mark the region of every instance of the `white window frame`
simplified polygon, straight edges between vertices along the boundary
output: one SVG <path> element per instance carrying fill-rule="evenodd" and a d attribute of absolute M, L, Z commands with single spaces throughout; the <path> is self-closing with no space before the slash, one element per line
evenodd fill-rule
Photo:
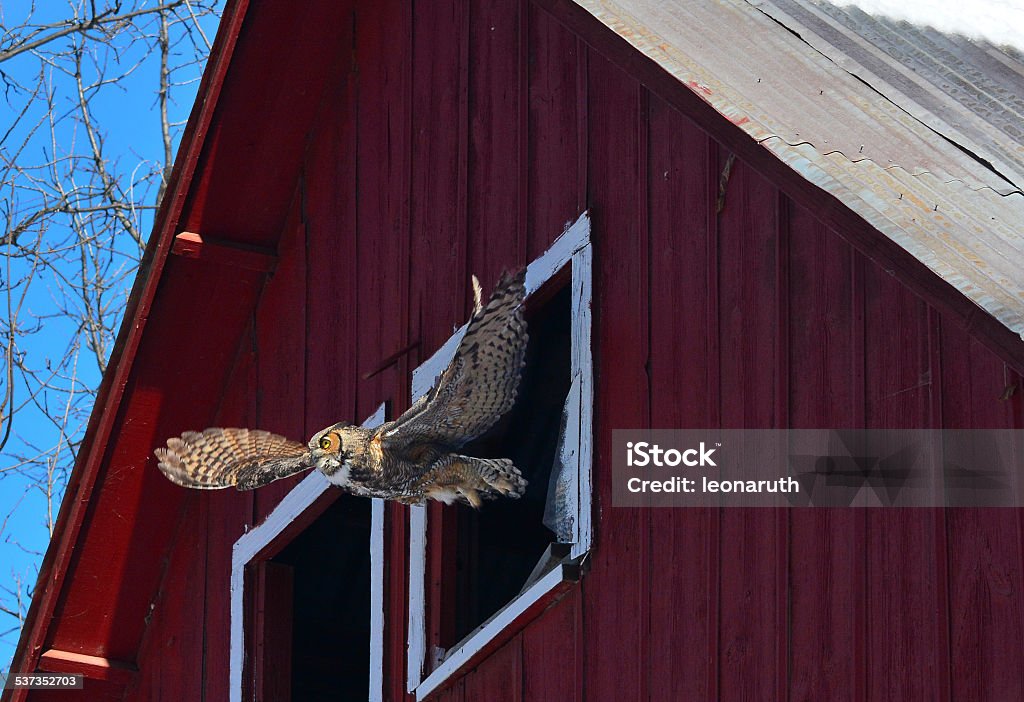
<path fill-rule="evenodd" d="M 311 508 L 326 491 L 338 488 L 331 485 L 323 474 L 314 470 L 282 498 L 263 522 L 239 538 L 233 546 L 231 580 L 230 685 L 229 702 L 243 702 L 243 669 L 245 657 L 244 616 L 245 612 L 245 569 L 251 562 L 268 558 L 267 549 L 289 525 Z M 384 632 L 384 500 L 372 498 L 369 548 L 370 552 L 370 617 L 369 702 L 383 702 L 383 688 Z M 371 428 L 383 423 L 387 417 L 383 403 L 362 425 Z"/>
<path fill-rule="evenodd" d="M 542 608 L 560 591 L 567 589 L 579 576 L 578 564 L 589 550 L 592 542 L 592 450 L 593 366 L 591 344 L 592 255 L 589 213 L 585 212 L 565 230 L 545 253 L 528 265 L 526 275 L 527 296 L 533 294 L 567 265 L 571 265 L 571 386 L 567 404 L 570 417 L 578 417 L 578 423 L 568 422 L 560 451 L 578 488 L 572 496 L 575 502 L 574 539 L 569 556 L 514 598 L 470 637 L 449 652 L 437 667 L 424 677 L 427 660 L 426 633 L 426 567 L 427 511 L 423 505 L 410 507 L 408 646 L 407 651 L 407 690 L 421 700 L 440 688 L 458 673 L 474 664 L 502 641 L 512 626 Z M 450 361 L 466 329 L 463 324 L 438 351 L 413 372 L 411 394 L 414 401 L 428 392 Z"/>

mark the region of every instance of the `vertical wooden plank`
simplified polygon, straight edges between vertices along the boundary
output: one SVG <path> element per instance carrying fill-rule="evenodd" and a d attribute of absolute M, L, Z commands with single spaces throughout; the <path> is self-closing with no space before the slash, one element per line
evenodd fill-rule
<path fill-rule="evenodd" d="M 203 662 L 204 624 L 202 615 L 194 615 L 203 612 L 206 563 L 204 554 L 208 540 L 199 520 L 202 516 L 199 495 L 192 494 L 187 498 L 178 521 L 173 527 L 177 536 L 170 546 L 161 568 L 161 578 L 145 616 L 145 630 L 136 658 L 139 672 L 134 684 L 124 690 L 123 699 L 197 698 L 202 695 L 203 681 L 200 677 L 188 675 L 188 671 L 201 669 Z M 85 690 L 92 690 L 97 699 L 104 698 L 102 685 L 86 679 Z"/>
<path fill-rule="evenodd" d="M 875 427 L 927 428 L 931 419 L 931 400 L 932 382 L 928 341 L 928 310 L 926 305 L 899 282 L 876 265 L 868 265 L 865 270 L 866 308 L 866 351 L 868 355 L 867 378 L 867 420 Z"/>
<path fill-rule="evenodd" d="M 545 702 L 551 700 L 571 702 L 577 699 L 580 686 L 576 668 L 577 601 L 580 596 L 579 590 L 573 590 L 526 629 L 522 636 L 522 702 Z"/>
<path fill-rule="evenodd" d="M 292 672 L 293 571 L 292 566 L 261 560 L 256 566 L 256 586 L 254 595 L 256 613 L 253 622 L 255 644 L 253 654 L 256 698 L 257 702 L 287 702 L 291 701 Z"/>
<path fill-rule="evenodd" d="M 938 660 L 939 702 L 949 702 L 952 698 L 952 672 L 950 632 L 951 611 L 949 593 L 950 574 L 949 569 L 949 537 L 947 515 L 945 508 L 936 508 L 927 511 L 924 516 L 932 518 L 930 524 L 933 534 L 934 569 L 937 575 L 933 606 L 938 613 L 932 620 L 936 649 L 942 654 Z M 928 393 L 929 409 L 928 427 L 944 427 L 941 391 L 941 378 L 943 374 L 943 359 L 941 353 L 940 324 L 939 313 L 929 306 L 926 313 L 929 379 L 931 386 Z"/>
<path fill-rule="evenodd" d="M 411 356 L 418 363 L 429 357 L 448 339 L 452 330 L 465 322 L 469 301 L 466 267 L 466 212 L 465 208 L 467 109 L 467 27 L 469 10 L 467 0 L 447 0 L 447 2 L 415 5 L 413 60 L 413 87 L 412 190 L 411 249 L 409 297 L 410 317 L 409 338 L 420 345 Z"/>
<path fill-rule="evenodd" d="M 777 426 L 778 308 L 777 240 L 778 196 L 776 188 L 739 160 L 732 167 L 719 219 L 720 363 L 721 372 L 720 389 L 721 419 L 723 428 L 771 428 Z M 778 624 L 784 620 L 787 601 L 785 590 L 785 528 L 784 513 L 761 509 L 723 509 L 721 513 L 720 593 L 720 699 L 784 699 L 786 691 L 781 689 L 777 653 L 788 649 L 788 634 Z"/>
<path fill-rule="evenodd" d="M 138 678 L 134 686 L 128 688 L 125 692 L 123 699 L 127 702 L 141 702 L 149 700 L 160 700 L 157 683 L 158 667 L 144 665 L 143 661 L 140 660 Z M 45 696 L 33 697 L 33 702 L 39 699 L 45 700 Z"/>
<path fill-rule="evenodd" d="M 356 321 L 359 308 L 356 275 L 356 143 L 356 76 L 354 63 L 347 66 L 335 87 L 327 93 L 316 121 L 318 129 L 312 134 L 303 173 L 302 190 L 303 221 L 306 227 L 306 337 L 305 406 L 306 436 L 341 419 L 358 424 L 355 402 L 356 380 L 358 376 L 356 349 L 358 343 Z M 354 52 L 354 16 L 339 26 L 338 51 Z"/>
<path fill-rule="evenodd" d="M 406 698 L 406 650 L 408 639 L 408 584 L 407 580 L 408 566 L 408 507 L 397 504 L 385 504 L 385 563 L 384 586 L 385 590 L 384 635 L 384 699 L 401 700 Z"/>
<path fill-rule="evenodd" d="M 652 341 L 650 361 L 651 415 L 655 428 L 712 427 L 717 421 L 717 378 L 710 375 L 708 332 L 709 283 L 706 263 L 716 244 L 711 232 L 714 195 L 710 174 L 715 146 L 705 133 L 660 99 L 652 98 L 650 112 L 650 161 L 647 175 L 650 185 L 650 333 Z M 650 571 L 654 579 L 644 585 L 651 589 L 650 699 L 713 699 L 717 688 L 717 593 L 718 509 L 697 508 L 651 510 Z M 687 657 L 686 665 L 680 665 L 680 651 L 702 651 L 702 655 Z"/>
<path fill-rule="evenodd" d="M 521 219 L 525 183 L 522 140 L 526 138 L 526 125 L 522 123 L 522 102 L 525 92 L 524 78 L 525 61 L 521 60 L 525 27 L 522 22 L 526 0 L 475 0 L 471 5 L 469 21 L 469 126 L 468 273 L 475 273 L 480 279 L 487 295 L 503 270 L 526 264 L 525 223 Z"/>
<path fill-rule="evenodd" d="M 578 113 L 583 106 L 579 99 L 581 66 L 576 36 L 545 11 L 529 2 L 529 123 L 523 127 L 527 133 L 528 212 L 525 224 L 527 239 L 527 256 L 531 260 L 542 254 L 563 230 L 566 224 L 574 221 L 585 207 L 585 193 L 581 187 L 580 137 L 581 121 Z"/>
<path fill-rule="evenodd" d="M 256 426 L 303 442 L 308 438 L 305 419 L 306 389 L 305 366 L 306 320 L 306 251 L 305 228 L 301 220 L 301 193 L 297 193 L 278 246 L 278 262 L 260 297 L 255 317 L 257 378 L 256 399 Z M 306 474 L 299 474 L 275 482 L 255 492 L 255 522 L 260 523 L 277 504 Z"/>
<path fill-rule="evenodd" d="M 949 537 L 952 699 L 1024 699 L 1024 603 L 1019 585 L 1024 582 L 1024 568 L 1021 557 L 1024 547 L 1018 523 L 1019 510 L 1005 509 L 955 508 L 947 511 Z M 1011 375 L 995 355 L 955 324 L 941 324 L 942 378 L 941 382 L 944 426 L 951 429 L 981 429 L 1014 428 L 1013 401 L 1001 399 Z"/>
<path fill-rule="evenodd" d="M 855 406 L 856 380 L 849 371 L 854 364 L 856 323 L 853 295 L 853 266 L 855 254 L 849 245 L 818 221 L 810 211 L 792 204 L 789 229 L 790 241 L 788 252 L 791 267 L 788 281 L 790 293 L 791 329 L 789 358 L 794 370 L 790 388 L 790 416 L 793 428 L 836 428 L 857 426 L 860 411 Z"/>
<path fill-rule="evenodd" d="M 252 524 L 254 498 L 252 492 L 225 491 L 204 491 L 198 495 L 207 538 L 203 606 L 204 638 L 202 672 L 205 696 L 209 700 L 225 700 L 229 698 L 230 586 L 232 551 L 234 543 Z M 252 426 L 255 420 L 255 363 L 253 333 L 251 328 L 243 337 L 239 354 L 218 413 L 216 424 L 223 426 Z"/>
<path fill-rule="evenodd" d="M 775 399 L 775 427 L 782 428 L 790 425 L 790 336 L 791 332 L 790 301 L 788 281 L 790 273 L 789 247 L 792 204 L 781 192 L 776 191 L 776 227 L 777 235 L 775 246 L 775 309 L 777 328 L 776 334 L 777 342 L 774 367 Z M 776 695 L 787 695 L 790 687 L 790 652 L 791 648 L 790 623 L 790 550 L 791 528 L 789 509 L 775 509 L 774 516 L 776 569 L 775 574 L 775 591 L 779 601 L 775 611 L 775 632 L 776 646 L 774 654 Z"/>
<path fill-rule="evenodd" d="M 358 317 L 356 336 L 358 381 L 356 391 L 356 414 L 361 417 L 368 416 L 383 402 L 404 394 L 407 386 L 407 358 L 403 355 L 396 356 L 406 348 L 409 256 L 409 189 L 410 99 L 411 3 L 390 0 L 383 2 L 359 4 L 356 8 L 356 57 L 358 76 L 358 132 L 356 144 L 357 222 L 356 256 L 349 270 L 357 285 L 355 308 Z"/>
<path fill-rule="evenodd" d="M 611 503 L 612 428 L 645 428 L 650 422 L 648 398 L 648 249 L 645 202 L 641 202 L 641 151 L 647 144 L 641 142 L 641 88 L 632 78 L 591 50 L 588 60 L 588 112 L 589 143 L 601 145 L 589 151 L 589 202 L 593 212 L 595 357 L 595 367 L 608 369 L 596 375 L 595 402 L 594 514 L 598 516 L 591 570 L 584 588 L 586 617 L 584 699 L 638 700 L 647 698 L 647 588 L 649 565 L 647 554 L 649 511 L 614 507 Z"/>
<path fill-rule="evenodd" d="M 867 516 L 868 627 L 868 697 L 874 699 L 948 699 L 949 652 L 941 643 L 938 631 L 948 617 L 947 602 L 941 600 L 947 575 L 936 557 L 946 549 L 942 539 L 942 509 L 870 509 Z M 866 423 L 869 428 L 929 428 L 933 423 L 932 409 L 933 374 L 927 306 L 877 265 L 865 266 Z"/>
<path fill-rule="evenodd" d="M 464 702 L 493 702 L 497 700 L 504 702 L 522 702 L 522 677 L 521 636 L 516 636 L 481 662 L 477 668 L 465 677 Z"/>
<path fill-rule="evenodd" d="M 791 695 L 793 699 L 857 700 L 862 690 L 857 684 L 865 663 L 862 637 L 857 636 L 864 619 L 864 513 L 860 509 L 794 508 L 790 515 L 792 557 L 790 569 Z M 795 428 L 837 428 L 858 426 L 861 421 L 855 398 L 857 378 L 850 372 L 859 353 L 853 290 L 854 253 L 850 246 L 814 218 L 813 213 L 791 204 L 787 253 L 789 258 L 790 332 L 787 363 L 792 371 L 789 392 L 789 424 Z"/>
<path fill-rule="evenodd" d="M 867 382 L 866 316 L 867 312 L 865 285 L 866 269 L 870 262 L 861 253 L 854 253 L 851 268 L 851 277 L 852 354 L 850 371 L 852 386 L 852 411 L 854 415 L 853 427 L 867 428 Z M 858 578 L 861 589 L 864 593 L 863 604 L 858 613 L 862 623 L 856 627 L 854 634 L 854 648 L 863 664 L 854 681 L 853 700 L 867 700 L 869 687 L 868 650 L 870 635 L 870 624 L 868 618 L 867 598 L 870 592 L 867 546 L 868 514 L 866 510 L 859 523 L 864 549 L 863 557 L 857 560 L 863 564 Z"/>
<path fill-rule="evenodd" d="M 465 695 L 465 678 L 460 678 L 449 688 L 438 694 L 437 698 L 437 702 L 463 702 Z"/>

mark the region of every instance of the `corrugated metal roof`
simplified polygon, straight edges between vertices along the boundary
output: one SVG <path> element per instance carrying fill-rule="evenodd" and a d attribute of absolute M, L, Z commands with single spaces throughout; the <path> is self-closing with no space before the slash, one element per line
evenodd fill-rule
<path fill-rule="evenodd" d="M 1024 56 L 1010 47 L 996 47 L 987 42 L 954 35 L 887 18 L 870 16 L 855 6 L 840 7 L 826 2 L 798 0 L 770 0 L 754 5 L 800 34 L 801 38 L 837 64 L 862 79 L 937 132 L 984 158 L 1008 180 L 1006 193 L 1024 185 Z"/>
<path fill-rule="evenodd" d="M 835 196 L 1009 328 L 1024 337 L 1024 229 L 1024 62 L 1018 52 L 889 20 L 869 17 L 859 10 L 804 0 L 717 0 L 698 2 L 655 0 L 575 0 L 803 176 Z"/>

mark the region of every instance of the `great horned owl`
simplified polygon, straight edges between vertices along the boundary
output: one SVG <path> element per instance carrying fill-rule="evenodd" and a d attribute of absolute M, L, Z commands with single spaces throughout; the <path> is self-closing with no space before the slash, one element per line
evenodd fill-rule
<path fill-rule="evenodd" d="M 486 306 L 482 305 L 480 287 L 474 276 L 474 312 L 452 360 L 430 391 L 396 419 L 371 430 L 341 422 L 315 433 L 307 445 L 265 431 L 236 428 L 211 428 L 201 432 L 186 432 L 155 451 L 161 472 L 174 483 L 190 488 L 217 489 L 232 486 L 245 491 L 311 468 L 319 469 L 331 483 L 355 494 L 415 504 L 430 499 L 481 506 L 482 500 L 504 496 L 517 498 L 525 492 L 526 481 L 510 459 L 483 459 L 455 453 L 461 446 L 485 433 L 513 406 L 525 358 L 527 334 L 523 311 L 525 272 L 502 276 Z"/>

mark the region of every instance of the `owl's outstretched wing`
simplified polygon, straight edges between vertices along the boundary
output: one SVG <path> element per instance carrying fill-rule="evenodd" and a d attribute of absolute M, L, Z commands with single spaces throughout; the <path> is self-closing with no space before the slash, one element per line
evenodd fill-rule
<path fill-rule="evenodd" d="M 235 428 L 211 428 L 201 432 L 186 432 L 179 438 L 169 438 L 166 448 L 155 449 L 160 469 L 169 480 L 181 486 L 200 489 L 219 489 L 233 486 L 240 490 L 249 490 L 298 472 L 313 468 L 314 464 L 306 445 L 266 431 Z"/>
<path fill-rule="evenodd" d="M 400 449 L 416 443 L 438 443 L 456 448 L 480 436 L 493 426 L 514 404 L 525 358 L 528 336 L 523 313 L 525 269 L 517 274 L 503 274 L 486 306 L 480 306 L 479 286 L 474 279 L 476 308 L 451 362 L 430 391 L 394 422 L 382 426 L 378 431 L 384 449 Z"/>

